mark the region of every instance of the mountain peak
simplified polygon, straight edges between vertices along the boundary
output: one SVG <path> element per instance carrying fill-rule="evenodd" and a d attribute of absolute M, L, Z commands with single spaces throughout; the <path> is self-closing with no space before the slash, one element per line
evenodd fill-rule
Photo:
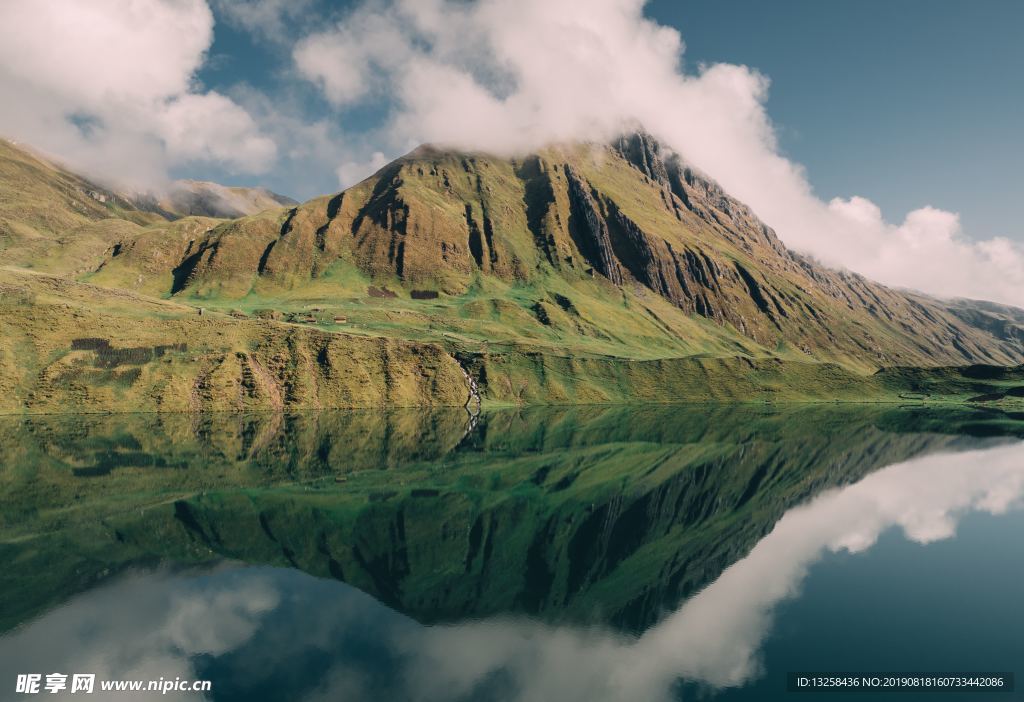
<path fill-rule="evenodd" d="M 1024 311 L 940 300 L 887 288 L 850 273 L 833 271 L 789 251 L 748 208 L 641 131 L 604 143 L 559 144 L 516 159 L 423 146 L 342 193 L 225 220 L 194 216 L 169 221 L 7 145 L 0 145 L 0 244 L 6 264 L 36 269 L 31 273 L 5 272 L 7 290 L 82 303 L 46 305 L 18 318 L 20 342 L 39 359 L 19 386 L 31 406 L 52 407 L 73 396 L 109 406 L 125 393 L 163 407 L 282 407 L 458 402 L 462 392 L 504 401 L 597 402 L 625 399 L 868 398 L 922 386 L 916 371 L 871 374 L 882 366 L 1013 365 L 1024 362 Z M 154 354 L 146 369 L 98 370 L 80 383 L 83 345 L 100 348 L 96 363 L 105 363 L 108 351 Z M 239 196 L 233 188 L 193 181 L 179 186 L 191 196 Z M 79 338 L 83 308 L 89 308 L 90 338 Z M 149 310 L 146 325 L 127 321 L 136 309 Z"/>
<path fill-rule="evenodd" d="M 863 371 L 894 364 L 1016 362 L 1024 358 L 1019 342 L 997 338 L 938 301 L 886 288 L 854 275 L 830 270 L 789 251 L 770 228 L 719 186 L 640 130 L 604 144 L 564 144 L 512 159 L 423 145 L 342 193 L 211 228 L 203 237 L 181 233 L 178 245 L 165 233 L 125 241 L 97 278 L 139 279 L 154 293 L 233 299 L 253 294 L 270 298 L 310 286 L 337 299 L 437 299 L 426 329 L 455 329 L 478 342 L 511 337 L 563 349 L 566 344 L 605 353 L 643 353 L 783 356 L 837 362 Z M 169 257 L 175 261 L 171 286 L 147 272 Z"/>

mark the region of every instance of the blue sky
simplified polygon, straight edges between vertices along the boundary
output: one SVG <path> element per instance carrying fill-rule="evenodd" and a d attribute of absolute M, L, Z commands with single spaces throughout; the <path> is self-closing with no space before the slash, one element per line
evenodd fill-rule
<path fill-rule="evenodd" d="M 1017 0 L 813 0 L 684 2 L 656 0 L 648 6 L 648 14 L 681 30 L 687 44 L 687 62 L 722 61 L 753 65 L 772 79 L 767 111 L 777 125 L 783 150 L 807 169 L 811 183 L 824 199 L 860 193 L 878 203 L 890 219 L 901 219 L 909 210 L 928 204 L 962 213 L 965 231 L 979 239 L 1001 234 L 1024 239 L 1015 207 L 1024 194 L 1021 166 L 1024 155 L 1024 3 Z"/>
<path fill-rule="evenodd" d="M 966 235 L 980 239 L 1001 235 L 1024 240 L 1015 207 L 1024 192 L 1020 171 L 1024 145 L 1020 124 L 1024 118 L 1024 3 L 1014 0 L 901 0 L 897 3 L 884 0 L 718 0 L 714 2 L 652 0 L 645 10 L 646 15 L 680 31 L 686 44 L 685 66 L 692 71 L 701 63 L 726 62 L 752 66 L 772 80 L 766 109 L 776 128 L 783 153 L 806 167 L 809 181 L 822 199 L 862 194 L 878 204 L 887 218 L 899 220 L 912 210 L 927 204 L 961 213 Z M 222 6 L 214 5 L 217 22 L 209 61 L 197 75 L 206 86 L 229 93 L 243 82 L 272 95 L 282 95 L 309 118 L 337 121 L 348 132 L 359 132 L 380 121 L 384 104 L 339 111 L 331 108 L 313 86 L 294 78 L 290 45 L 255 36 L 223 16 Z M 178 169 L 178 175 L 264 184 L 303 199 L 338 188 L 334 173 L 327 169 L 296 173 L 292 168 L 243 177 L 215 167 L 192 166 Z M 292 24 L 291 30 L 344 18 L 351 3 L 317 2 Z"/>

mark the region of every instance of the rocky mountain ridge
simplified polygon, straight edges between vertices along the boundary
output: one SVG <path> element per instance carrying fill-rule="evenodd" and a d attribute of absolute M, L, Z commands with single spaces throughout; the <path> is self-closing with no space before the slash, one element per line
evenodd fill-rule
<path fill-rule="evenodd" d="M 513 160 L 422 147 L 342 193 L 234 219 L 189 216 L 170 221 L 117 200 L 102 201 L 85 191 L 87 182 L 8 148 L 0 157 L 0 412 L 274 410 L 343 407 L 702 401 L 953 401 L 1020 402 L 1019 370 L 1004 369 L 1024 361 L 1024 311 L 989 303 L 940 299 L 887 288 L 850 273 L 833 271 L 788 250 L 771 229 L 709 179 L 641 133 L 606 144 L 567 144 Z"/>
<path fill-rule="evenodd" d="M 153 292 L 208 298 L 273 297 L 342 273 L 396 289 L 399 298 L 420 290 L 455 299 L 476 290 L 494 288 L 492 300 L 522 289 L 536 293 L 528 311 L 540 327 L 582 327 L 576 296 L 665 300 L 684 317 L 704 319 L 744 344 L 865 368 L 894 365 L 986 363 L 1015 364 L 1024 360 L 1020 320 L 977 307 L 968 311 L 941 300 L 876 284 L 856 274 L 833 270 L 788 250 L 773 230 L 711 180 L 640 132 L 606 145 L 574 144 L 511 160 L 421 147 L 349 190 L 281 211 L 274 217 L 247 218 L 216 226 L 202 234 L 156 245 L 154 234 L 123 241 L 118 252 L 130 254 L 113 263 L 150 278 L 168 273 L 150 266 L 154 250 L 175 260 L 171 285 Z M 671 326 L 663 312 L 649 313 L 653 324 Z M 609 334 L 608 329 L 582 333 Z"/>

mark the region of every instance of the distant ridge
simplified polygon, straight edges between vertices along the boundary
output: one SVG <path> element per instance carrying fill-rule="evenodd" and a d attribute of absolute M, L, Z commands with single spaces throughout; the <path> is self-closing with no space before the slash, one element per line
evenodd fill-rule
<path fill-rule="evenodd" d="M 102 254 L 111 252 L 116 243 L 151 226 L 158 226 L 188 216 L 230 218 L 254 214 L 262 210 L 295 204 L 294 200 L 262 188 L 232 187 L 201 181 L 175 181 L 166 195 L 129 193 L 111 188 L 70 170 L 54 159 L 24 144 L 0 139 L 0 261 L 7 264 L 25 265 L 61 273 L 83 274 L 93 270 L 102 263 Z"/>
<path fill-rule="evenodd" d="M 261 187 L 224 186 L 215 182 L 191 180 L 179 180 L 173 182 L 166 193 L 162 195 L 147 194 L 136 197 L 133 202 L 141 209 L 159 213 L 171 219 L 186 216 L 198 216 L 222 218 L 237 218 L 257 213 L 264 210 L 298 204 L 296 200 Z"/>

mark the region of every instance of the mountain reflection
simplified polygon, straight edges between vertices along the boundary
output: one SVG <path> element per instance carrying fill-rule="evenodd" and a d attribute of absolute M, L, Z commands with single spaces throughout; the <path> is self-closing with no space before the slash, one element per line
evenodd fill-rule
<path fill-rule="evenodd" d="M 935 432 L 1014 433 L 1001 417 L 951 416 L 944 426 L 934 414 L 848 407 L 778 410 L 736 407 L 566 410 L 492 413 L 466 434 L 465 413 L 273 416 L 246 418 L 80 418 L 78 422 L 35 420 L 5 424 L 3 538 L 0 554 L 10 566 L 1 578 L 6 634 L 0 641 L 2 679 L 39 667 L 131 678 L 170 676 L 214 679 L 213 699 L 558 699 L 571 700 L 670 699 L 680 678 L 716 688 L 744 685 L 762 674 L 759 653 L 778 603 L 797 595 L 808 568 L 830 551 L 864 552 L 889 528 L 920 544 L 948 538 L 967 513 L 1006 513 L 1024 499 L 1024 443 Z M 224 558 L 253 565 L 209 565 Z"/>

